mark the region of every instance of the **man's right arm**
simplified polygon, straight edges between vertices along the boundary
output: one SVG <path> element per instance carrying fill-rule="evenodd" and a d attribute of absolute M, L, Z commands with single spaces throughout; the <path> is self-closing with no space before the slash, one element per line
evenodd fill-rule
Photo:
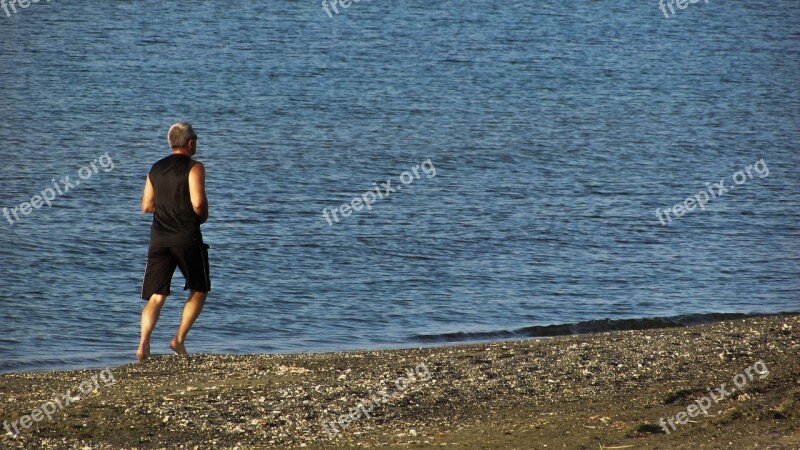
<path fill-rule="evenodd" d="M 142 203 L 141 208 L 143 213 L 155 213 L 154 190 L 148 174 L 142 198 Z"/>

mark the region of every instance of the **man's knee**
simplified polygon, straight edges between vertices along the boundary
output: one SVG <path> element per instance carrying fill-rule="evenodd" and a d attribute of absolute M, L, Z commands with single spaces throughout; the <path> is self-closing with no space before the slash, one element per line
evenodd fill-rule
<path fill-rule="evenodd" d="M 160 294 L 152 294 L 149 300 L 149 303 L 155 305 L 163 305 L 166 300 L 167 296 Z"/>
<path fill-rule="evenodd" d="M 204 292 L 196 291 L 192 290 L 191 293 L 190 300 L 200 301 L 201 302 L 205 302 L 206 299 L 208 295 L 208 292 Z"/>

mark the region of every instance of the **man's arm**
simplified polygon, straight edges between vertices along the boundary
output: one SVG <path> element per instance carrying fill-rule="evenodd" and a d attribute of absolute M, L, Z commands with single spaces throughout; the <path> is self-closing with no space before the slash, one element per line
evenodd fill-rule
<path fill-rule="evenodd" d="M 143 213 L 155 213 L 154 193 L 154 189 L 148 175 L 142 198 L 142 203 L 141 208 Z"/>
<path fill-rule="evenodd" d="M 189 175 L 189 187 L 192 206 L 195 213 L 200 219 L 201 223 L 206 223 L 209 214 L 208 209 L 208 204 L 205 189 L 205 170 L 203 164 L 198 162 L 191 169 Z"/>

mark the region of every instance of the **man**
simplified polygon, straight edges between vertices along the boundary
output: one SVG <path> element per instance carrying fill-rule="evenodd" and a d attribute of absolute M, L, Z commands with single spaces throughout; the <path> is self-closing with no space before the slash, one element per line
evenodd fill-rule
<path fill-rule="evenodd" d="M 150 337 L 170 290 L 171 278 L 177 266 L 186 280 L 184 290 L 191 290 L 184 307 L 178 331 L 170 343 L 170 347 L 177 355 L 188 356 L 184 342 L 190 329 L 202 311 L 210 286 L 208 258 L 208 246 L 203 243 L 200 225 L 208 220 L 208 206 L 205 190 L 205 170 L 203 164 L 192 159 L 196 152 L 197 136 L 190 123 L 178 122 L 169 129 L 168 141 L 173 153 L 153 165 L 147 178 L 142 199 L 142 212 L 154 214 L 150 237 L 150 243 L 141 296 L 147 303 L 142 312 L 140 344 L 136 355 L 140 363 L 150 356 Z"/>

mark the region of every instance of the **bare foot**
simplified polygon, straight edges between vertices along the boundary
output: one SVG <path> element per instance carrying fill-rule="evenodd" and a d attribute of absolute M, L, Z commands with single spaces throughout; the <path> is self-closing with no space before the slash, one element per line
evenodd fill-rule
<path fill-rule="evenodd" d="M 148 344 L 140 344 L 139 348 L 137 352 L 137 358 L 140 363 L 145 361 L 150 355 L 150 345 Z"/>
<path fill-rule="evenodd" d="M 176 354 L 185 357 L 189 356 L 188 355 L 185 346 L 183 342 L 179 342 L 178 343 L 177 338 L 173 338 L 170 343 L 170 347 Z"/>

